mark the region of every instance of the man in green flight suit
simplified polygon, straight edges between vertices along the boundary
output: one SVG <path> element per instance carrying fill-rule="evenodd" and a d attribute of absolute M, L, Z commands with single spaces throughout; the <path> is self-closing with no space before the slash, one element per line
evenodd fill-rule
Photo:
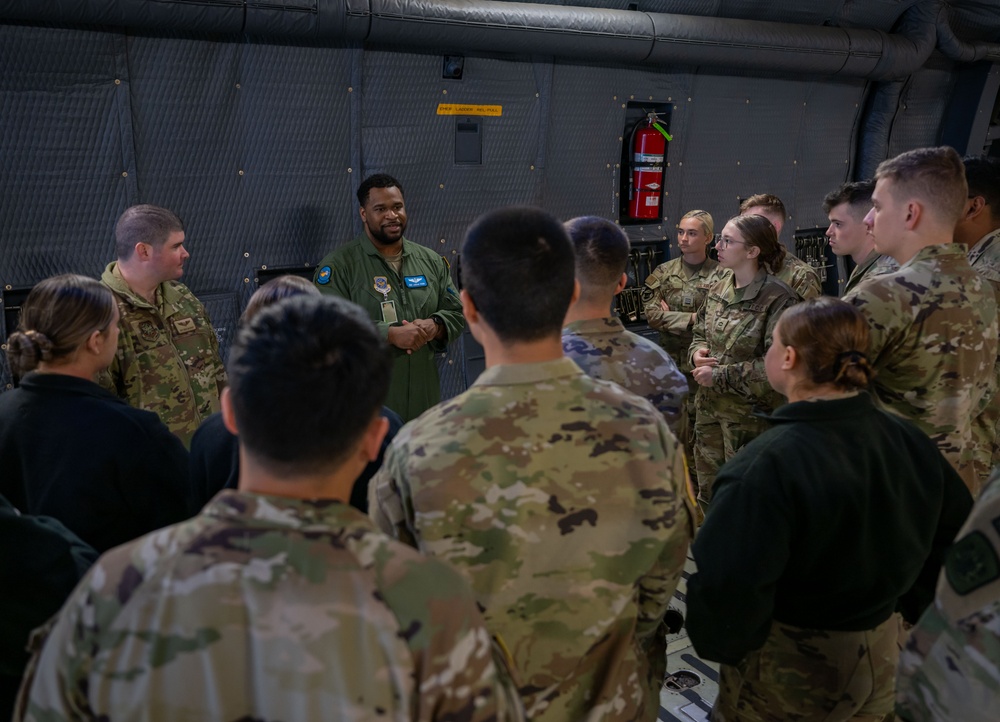
<path fill-rule="evenodd" d="M 440 385 L 434 353 L 442 351 L 465 329 L 461 303 L 451 280 L 449 267 L 445 259 L 429 249 L 404 238 L 407 220 L 402 188 L 397 180 L 387 174 L 376 174 L 364 179 L 357 192 L 364 229 L 356 238 L 327 255 L 320 263 L 313 278 L 320 291 L 348 299 L 361 306 L 376 324 L 380 333 L 389 343 L 394 362 L 391 384 L 386 405 L 408 422 L 440 401 Z"/>

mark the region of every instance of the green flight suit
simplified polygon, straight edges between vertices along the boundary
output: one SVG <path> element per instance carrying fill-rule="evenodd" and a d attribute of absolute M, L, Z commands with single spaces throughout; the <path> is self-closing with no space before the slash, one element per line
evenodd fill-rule
<path fill-rule="evenodd" d="M 314 282 L 320 291 L 345 298 L 361 306 L 370 316 L 383 338 L 387 337 L 389 327 L 407 321 L 435 316 L 443 322 L 447 333 L 445 339 L 432 341 L 411 354 L 390 345 L 394 366 L 386 405 L 408 422 L 440 401 L 440 383 L 434 354 L 445 350 L 448 344 L 462 333 L 465 324 L 459 295 L 451 281 L 449 268 L 444 258 L 429 249 L 404 238 L 400 275 L 389 264 L 363 232 L 350 242 L 327 255 L 320 263 L 314 276 Z M 383 319 L 382 305 L 384 301 L 394 301 L 397 320 L 394 324 Z"/>

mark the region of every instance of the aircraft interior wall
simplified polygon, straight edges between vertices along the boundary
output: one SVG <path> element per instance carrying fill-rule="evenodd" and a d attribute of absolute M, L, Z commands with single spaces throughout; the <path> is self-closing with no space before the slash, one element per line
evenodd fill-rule
<path fill-rule="evenodd" d="M 705 208 L 721 223 L 737 211 L 739 198 L 761 191 L 782 196 L 792 215 L 782 240 L 789 243 L 795 228 L 826 227 L 820 203 L 824 194 L 853 175 L 865 103 L 877 84 L 860 78 L 825 78 L 684 67 L 653 68 L 467 53 L 461 80 L 442 78 L 443 54 L 348 45 L 322 46 L 239 36 L 207 36 L 9 23 L 0 25 L 0 227 L 3 233 L 0 278 L 5 307 L 43 277 L 70 271 L 98 276 L 113 256 L 113 226 L 124 208 L 142 201 L 170 207 L 185 220 L 191 257 L 183 280 L 206 304 L 226 352 L 239 315 L 263 271 L 309 269 L 329 250 L 351 239 L 361 228 L 354 192 L 364 176 L 388 171 L 405 186 L 410 237 L 456 262 L 465 226 L 488 209 L 511 204 L 538 204 L 562 218 L 588 214 L 618 218 L 622 145 L 628 103 L 654 102 L 670 110 L 663 221 L 626 227 L 633 240 L 673 240 L 674 223 L 687 209 Z M 891 122 L 890 153 L 938 142 L 956 74 L 948 61 L 937 61 L 909 77 Z M 478 115 L 482 141 L 481 165 L 455 163 L 456 115 L 438 114 L 441 103 L 500 106 L 500 115 Z M 458 394 L 471 381 L 462 340 L 440 358 L 443 396 Z M 0 390 L 13 382 L 3 359 Z M 14 330 L 9 312 L 1 329 L 3 339 Z"/>

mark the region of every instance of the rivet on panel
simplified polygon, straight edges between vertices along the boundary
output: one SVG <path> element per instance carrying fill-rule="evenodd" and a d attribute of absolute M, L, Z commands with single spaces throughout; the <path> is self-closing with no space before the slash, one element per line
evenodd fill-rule
<path fill-rule="evenodd" d="M 806 105 L 807 107 L 807 103 L 805 100 L 803 103 L 804 108 Z"/>
<path fill-rule="evenodd" d="M 535 166 L 533 165 L 531 165 L 530 168 L 531 171 L 534 171 L 535 170 Z"/>
<path fill-rule="evenodd" d="M 620 193 L 618 192 L 617 192 L 614 194 L 616 198 L 620 197 Z"/>
<path fill-rule="evenodd" d="M 673 97 L 669 96 L 668 95 L 667 102 L 672 102 L 672 98 Z"/>
<path fill-rule="evenodd" d="M 240 83 L 236 83 L 235 86 L 236 89 L 241 89 L 241 85 Z"/>
<path fill-rule="evenodd" d="M 745 104 L 750 104 L 750 100 L 748 97 L 745 102 L 747 103 Z"/>
<path fill-rule="evenodd" d="M 114 81 L 115 85 L 119 85 L 121 84 L 121 80 L 117 78 Z"/>
<path fill-rule="evenodd" d="M 247 284 L 250 282 L 250 279 L 247 277 L 244 278 L 244 283 Z"/>
<path fill-rule="evenodd" d="M 540 94 L 536 92 L 535 95 L 536 98 L 539 98 L 540 96 Z"/>
<path fill-rule="evenodd" d="M 11 390 L 13 387 L 13 385 L 9 383 L 6 385 L 6 389 L 9 390 Z"/>
<path fill-rule="evenodd" d="M 445 185 L 442 183 L 439 184 L 439 189 L 444 189 Z"/>
<path fill-rule="evenodd" d="M 688 97 L 688 102 L 692 102 L 692 98 L 690 97 Z"/>
<path fill-rule="evenodd" d="M 616 163 L 615 166 L 616 168 L 620 168 L 620 163 Z"/>
<path fill-rule="evenodd" d="M 244 252 L 244 254 L 243 254 L 245 258 L 249 258 L 250 255 L 249 252 Z"/>
<path fill-rule="evenodd" d="M 457 251 L 458 250 L 454 249 L 451 251 L 452 255 L 457 255 Z"/>
<path fill-rule="evenodd" d="M 353 171 L 354 170 L 350 167 L 346 169 L 348 173 L 352 173 Z"/>
<path fill-rule="evenodd" d="M 797 164 L 797 160 L 793 160 L 793 165 L 796 165 Z"/>
<path fill-rule="evenodd" d="M 443 95 L 447 95 L 447 89 L 443 89 L 442 92 Z"/>
<path fill-rule="evenodd" d="M 634 100 L 635 95 L 630 95 L 630 100 Z"/>
<path fill-rule="evenodd" d="M 675 105 L 673 106 L 673 110 L 677 110 L 679 106 Z"/>
<path fill-rule="evenodd" d="M 348 93 L 352 93 L 353 91 L 353 87 L 349 86 L 347 90 Z"/>
<path fill-rule="evenodd" d="M 617 101 L 617 95 L 615 95 L 614 97 L 613 95 L 613 100 Z"/>
<path fill-rule="evenodd" d="M 453 365 L 454 364 L 454 360 L 453 359 L 449 359 L 448 362 L 449 365 Z"/>
<path fill-rule="evenodd" d="M 651 101 L 653 100 L 653 96 L 649 96 L 648 100 L 649 99 Z"/>
<path fill-rule="evenodd" d="M 5 286 L 5 290 L 12 290 L 12 286 L 8 284 L 8 285 Z"/>
<path fill-rule="evenodd" d="M 127 177 L 128 175 L 127 171 L 123 171 L 122 173 L 122 177 Z"/>
<path fill-rule="evenodd" d="M 679 161 L 678 164 L 679 167 L 682 167 L 683 166 L 683 162 L 681 161 Z"/>
<path fill-rule="evenodd" d="M 737 165 L 741 165 L 741 163 L 738 159 L 737 161 Z"/>
<path fill-rule="evenodd" d="M 609 162 L 607 165 L 606 163 L 606 168 L 610 169 L 611 165 Z"/>
<path fill-rule="evenodd" d="M 442 244 L 444 244 L 446 242 L 444 238 L 441 238 L 439 242 Z"/>
<path fill-rule="evenodd" d="M 262 265 L 261 268 L 261 270 L 267 270 L 267 265 Z"/>
<path fill-rule="evenodd" d="M 619 136 L 618 141 L 621 142 L 623 141 L 623 137 Z"/>
<path fill-rule="evenodd" d="M 242 176 L 244 175 L 244 171 L 242 169 L 238 170 L 238 176 Z"/>

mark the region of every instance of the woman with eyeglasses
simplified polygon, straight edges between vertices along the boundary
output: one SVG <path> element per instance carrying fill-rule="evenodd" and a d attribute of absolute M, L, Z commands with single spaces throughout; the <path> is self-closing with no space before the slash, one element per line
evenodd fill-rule
<path fill-rule="evenodd" d="M 119 310 L 111 292 L 95 279 L 69 274 L 42 280 L 32 289 L 22 307 L 18 330 L 9 337 L 7 353 L 14 374 L 21 377 L 19 388 L 0 394 L 0 493 L 23 514 L 52 516 L 100 552 L 190 516 L 188 455 L 182 444 L 153 413 L 133 408 L 95 383 L 96 375 L 109 366 L 117 350 Z"/>
<path fill-rule="evenodd" d="M 671 355 L 687 378 L 692 398 L 696 388 L 688 355 L 697 313 L 705 302 L 709 289 L 719 278 L 719 263 L 708 257 L 707 249 L 714 237 L 714 220 L 708 212 L 703 210 L 692 210 L 685 214 L 678 223 L 677 244 L 680 255 L 659 266 L 646 278 L 642 293 L 645 316 L 650 327 L 660 332 L 660 345 Z M 694 404 L 686 400 L 679 435 L 689 459 L 693 456 Z"/>
<path fill-rule="evenodd" d="M 819 297 L 788 308 L 777 323 L 765 360 L 767 380 L 789 401 L 767 417 L 768 429 L 719 470 L 712 507 L 692 547 L 698 570 L 687 582 L 687 628 L 697 653 L 703 658 L 721 663 L 718 698 L 710 718 L 716 722 L 782 720 L 837 722 L 882 719 L 893 711 L 899 624 L 897 611 L 912 624 L 933 600 L 938 574 L 948 549 L 973 505 L 964 483 L 932 441 L 911 422 L 877 408 L 866 390 L 875 372 L 867 357 L 869 326 L 859 311 L 839 298 Z M 964 564 L 975 566 L 974 554 Z"/>
<path fill-rule="evenodd" d="M 772 223 L 762 216 L 749 215 L 733 217 L 724 228 L 717 246 L 719 265 L 730 271 L 712 286 L 695 322 L 689 360 L 693 367 L 692 375 L 696 384 L 694 462 L 699 486 L 699 502 L 706 507 L 710 501 L 717 469 L 764 429 L 764 423 L 754 412 L 768 412 L 781 403 L 783 399 L 768 386 L 764 368 L 764 355 L 771 342 L 771 334 L 780 314 L 800 299 L 796 292 L 771 274 L 782 265 L 785 253 Z"/>

